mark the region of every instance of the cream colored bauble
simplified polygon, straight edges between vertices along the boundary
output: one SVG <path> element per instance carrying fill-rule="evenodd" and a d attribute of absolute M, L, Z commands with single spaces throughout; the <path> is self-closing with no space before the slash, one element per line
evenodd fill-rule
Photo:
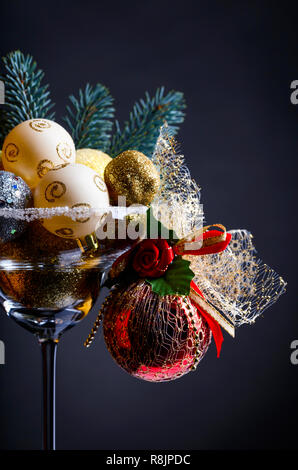
<path fill-rule="evenodd" d="M 106 165 L 113 159 L 109 155 L 99 150 L 93 149 L 86 148 L 77 150 L 76 155 L 76 162 L 87 166 L 91 168 L 99 174 L 104 179 L 104 173 Z"/>
<path fill-rule="evenodd" d="M 56 122 L 44 119 L 30 119 L 16 126 L 5 138 L 2 150 L 2 158 L 4 169 L 13 173 L 21 177 L 28 185 L 32 189 L 38 184 L 40 180 L 50 169 L 59 168 L 63 165 L 75 162 L 75 148 L 73 140 L 67 131 Z"/>
<path fill-rule="evenodd" d="M 43 218 L 43 226 L 53 234 L 66 238 L 82 238 L 94 232 L 100 225 L 105 223 L 106 217 L 109 210 L 109 197 L 106 185 L 101 177 L 94 171 L 88 167 L 80 164 L 70 164 L 57 170 L 50 170 L 42 179 L 34 191 L 34 203 L 35 207 L 46 208 L 60 207 L 79 208 L 102 208 L 107 210 L 99 215 L 83 216 L 74 220 L 66 216 L 53 216 L 51 219 Z"/>

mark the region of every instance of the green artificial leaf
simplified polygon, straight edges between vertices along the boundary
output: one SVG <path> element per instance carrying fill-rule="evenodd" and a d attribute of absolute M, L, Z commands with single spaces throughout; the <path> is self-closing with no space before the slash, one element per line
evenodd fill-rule
<path fill-rule="evenodd" d="M 195 275 L 190 268 L 190 261 L 185 260 L 181 257 L 177 256 L 173 261 L 164 275 L 165 276 L 155 279 L 145 279 L 152 286 L 152 291 L 156 293 L 161 296 L 178 294 L 181 295 L 189 295 L 190 289 L 190 284 Z"/>
<path fill-rule="evenodd" d="M 179 239 L 174 230 L 170 230 L 164 226 L 161 222 L 156 219 L 153 214 L 152 208 L 149 208 L 146 214 L 147 214 L 147 238 L 150 239 L 158 238 L 162 238 L 168 241 L 178 241 Z"/>

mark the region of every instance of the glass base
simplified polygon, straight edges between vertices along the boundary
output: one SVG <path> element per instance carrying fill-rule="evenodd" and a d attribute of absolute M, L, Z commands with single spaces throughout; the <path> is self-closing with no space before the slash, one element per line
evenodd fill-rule
<path fill-rule="evenodd" d="M 93 303 L 91 299 L 78 304 L 76 303 L 64 309 L 55 310 L 31 309 L 24 308 L 10 302 L 11 301 L 6 301 L 2 304 L 6 311 L 9 317 L 13 319 L 17 323 L 24 328 L 37 336 L 39 340 L 48 340 L 50 339 L 56 341 L 60 339 L 61 334 L 73 327 L 84 318 L 88 314 L 84 310 L 84 303 L 88 304 Z"/>
<path fill-rule="evenodd" d="M 0 273 L 2 282 L 0 293 L 1 304 L 8 316 L 21 326 L 37 336 L 39 340 L 50 340 L 57 341 L 64 332 L 79 323 L 91 310 L 99 295 L 102 273 L 97 271 L 84 271 L 77 274 L 76 271 L 68 273 L 58 272 L 45 272 L 35 273 L 34 285 L 32 285 L 32 272 L 11 272 Z M 25 288 L 29 283 L 30 289 L 25 289 L 20 281 L 25 281 Z M 58 281 L 57 288 L 54 281 Z"/>

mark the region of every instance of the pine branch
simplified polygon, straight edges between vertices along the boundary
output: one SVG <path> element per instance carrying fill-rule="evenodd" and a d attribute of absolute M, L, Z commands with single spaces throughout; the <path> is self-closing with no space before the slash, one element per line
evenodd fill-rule
<path fill-rule="evenodd" d="M 108 153 L 113 157 L 128 149 L 132 149 L 140 151 L 149 157 L 152 155 L 157 138 L 158 138 L 160 128 L 166 120 L 173 136 L 176 134 L 179 128 L 178 124 L 184 121 L 185 114 L 182 110 L 186 108 L 183 92 L 170 91 L 167 95 L 164 95 L 164 86 L 156 91 L 155 96 L 151 98 L 148 92 L 145 95 L 145 100 L 142 99 L 136 102 L 130 115 L 128 120 L 124 124 L 122 131 L 118 121 L 116 121 L 116 131 L 112 139 L 111 146 Z"/>
<path fill-rule="evenodd" d="M 88 83 L 83 91 L 80 88 L 78 98 L 72 95 L 69 98 L 72 104 L 67 107 L 67 114 L 63 119 L 68 125 L 77 148 L 91 148 L 106 151 L 109 147 L 113 123 L 110 119 L 114 117 L 113 99 L 109 92 L 109 90 L 99 83 L 93 87 Z"/>
<path fill-rule="evenodd" d="M 0 125 L 0 135 L 1 143 L 8 132 L 18 124 L 28 119 L 39 118 L 54 119 L 55 112 L 51 112 L 54 105 L 51 101 L 50 97 L 49 86 L 41 84 L 44 77 L 44 72 L 37 68 L 37 64 L 30 55 L 25 55 L 19 51 L 14 51 L 3 57 L 4 68 L 3 72 L 0 76 L 5 85 L 5 106 L 1 106 Z"/>

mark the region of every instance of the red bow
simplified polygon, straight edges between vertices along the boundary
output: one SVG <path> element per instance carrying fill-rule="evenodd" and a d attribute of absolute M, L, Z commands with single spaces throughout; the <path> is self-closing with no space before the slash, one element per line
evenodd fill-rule
<path fill-rule="evenodd" d="M 180 240 L 174 247 L 175 254 L 180 255 L 203 255 L 219 253 L 226 249 L 231 240 L 231 234 L 227 233 L 225 227 L 219 224 L 208 226 L 197 232 L 187 239 Z M 195 296 L 190 294 L 191 301 L 206 321 L 212 332 L 217 350 L 217 357 L 219 357 L 223 340 L 223 335 L 218 321 L 214 317 L 214 316 L 207 312 L 206 307 L 210 311 L 217 314 L 216 316 L 224 322 L 226 320 L 205 301 L 206 308 L 201 305 L 194 299 Z M 191 289 L 204 300 L 204 296 L 195 283 L 191 281 Z M 212 227 L 216 227 L 222 230 L 208 230 Z"/>
<path fill-rule="evenodd" d="M 196 232 L 190 237 L 185 238 L 181 240 L 174 246 L 174 250 L 175 254 L 180 255 L 202 255 L 213 254 L 218 253 L 225 250 L 231 240 L 231 234 L 226 232 L 226 230 L 224 226 L 220 224 L 213 225 L 207 226 Z M 216 227 L 221 229 L 221 231 L 217 230 L 208 230 L 212 227 Z"/>

